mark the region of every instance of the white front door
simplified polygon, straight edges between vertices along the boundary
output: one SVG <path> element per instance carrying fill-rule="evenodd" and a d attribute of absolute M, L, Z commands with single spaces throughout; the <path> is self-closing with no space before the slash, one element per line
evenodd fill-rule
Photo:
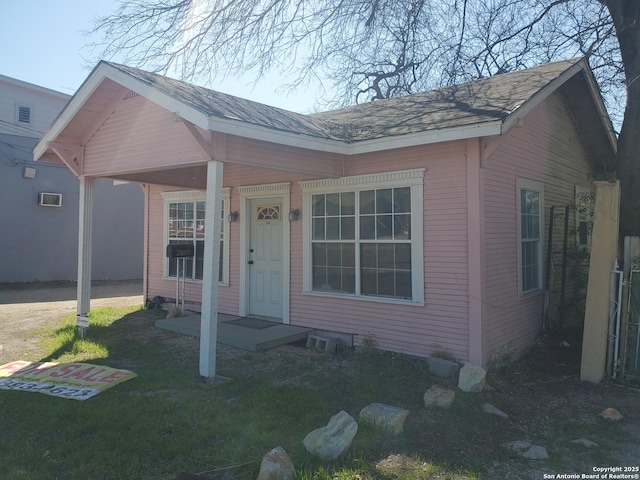
<path fill-rule="evenodd" d="M 281 318 L 283 317 L 283 294 L 282 290 L 283 246 L 282 200 L 278 198 L 272 199 L 251 199 L 250 204 L 250 241 L 248 257 L 249 261 L 249 314 Z"/>

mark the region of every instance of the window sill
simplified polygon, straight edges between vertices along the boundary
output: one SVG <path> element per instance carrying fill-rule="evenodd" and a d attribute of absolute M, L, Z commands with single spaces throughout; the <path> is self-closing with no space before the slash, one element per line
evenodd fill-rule
<path fill-rule="evenodd" d="M 418 307 L 423 307 L 425 306 L 424 302 L 417 302 L 410 300 L 397 299 L 385 297 L 363 296 L 325 292 L 315 291 L 306 291 L 301 293 L 306 296 L 350 300 L 361 301 L 365 302 L 378 303 L 398 305 Z"/>
<path fill-rule="evenodd" d="M 185 279 L 185 283 L 198 284 L 203 284 L 203 280 Z M 162 279 L 168 281 L 176 282 L 176 277 L 171 277 L 163 276 Z M 227 287 L 230 285 L 228 282 L 218 282 L 218 286 L 222 286 Z"/>
<path fill-rule="evenodd" d="M 524 300 L 544 294 L 544 290 L 542 289 L 537 289 L 535 290 L 534 290 L 522 293 L 523 292 L 519 292 L 518 299 L 520 300 Z"/>

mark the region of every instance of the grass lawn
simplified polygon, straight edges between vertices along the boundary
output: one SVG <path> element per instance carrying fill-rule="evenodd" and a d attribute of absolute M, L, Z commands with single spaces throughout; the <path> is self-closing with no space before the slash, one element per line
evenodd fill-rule
<path fill-rule="evenodd" d="M 230 381 L 217 384 L 202 383 L 198 376 L 198 340 L 157 329 L 152 324 L 166 312 L 107 308 L 92 311 L 87 339 L 77 338 L 72 315 L 51 329 L 33 334 L 47 350 L 46 361 L 82 361 L 135 371 L 139 377 L 116 386 L 82 403 L 40 394 L 0 390 L 0 479 L 186 479 L 196 475 L 210 479 L 255 479 L 264 453 L 279 445 L 288 452 L 302 480 L 543 478 L 543 473 L 590 473 L 593 465 L 618 465 L 621 442 L 636 445 L 640 440 L 619 424 L 600 419 L 596 413 L 607 407 L 617 408 L 625 414 L 626 425 L 638 425 L 638 393 L 610 385 L 586 386 L 565 375 L 576 367 L 554 356 L 555 367 L 543 364 L 542 360 L 520 362 L 489 373 L 493 389 L 476 395 L 457 391 L 455 403 L 449 410 L 425 409 L 422 396 L 435 383 L 455 388 L 455 383 L 430 376 L 424 360 L 388 353 L 369 352 L 328 355 L 289 345 L 256 354 L 218 345 L 218 372 Z M 388 403 L 411 410 L 403 434 L 392 438 L 361 425 L 348 455 L 334 463 L 321 462 L 307 453 L 301 441 L 308 432 L 325 425 L 330 417 L 343 409 L 357 420 L 360 409 L 372 402 Z M 502 444 L 515 440 L 527 440 L 548 448 L 550 460 L 532 461 L 513 456 Z M 486 401 L 510 414 L 506 419 L 481 412 Z M 579 437 L 596 441 L 601 447 L 587 450 L 570 442 Z"/>

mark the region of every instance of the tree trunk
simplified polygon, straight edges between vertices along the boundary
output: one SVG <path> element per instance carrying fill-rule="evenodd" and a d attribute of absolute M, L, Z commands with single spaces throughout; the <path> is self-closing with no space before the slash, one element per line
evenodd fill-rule
<path fill-rule="evenodd" d="M 640 2 L 636 0 L 607 0 L 607 5 L 615 26 L 625 71 L 627 91 L 627 99 L 623 122 L 618 141 L 618 150 L 616 162 L 617 175 L 621 183 L 621 195 L 620 232 L 621 238 L 628 235 L 640 235 Z"/>

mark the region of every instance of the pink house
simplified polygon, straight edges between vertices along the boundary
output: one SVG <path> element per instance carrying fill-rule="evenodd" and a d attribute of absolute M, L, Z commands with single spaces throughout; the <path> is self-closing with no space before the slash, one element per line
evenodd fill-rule
<path fill-rule="evenodd" d="M 187 264 L 186 301 L 201 306 L 201 375 L 215 375 L 216 313 L 265 316 L 289 324 L 352 335 L 356 346 L 369 337 L 384 349 L 420 356 L 443 350 L 462 361 L 485 364 L 506 348 L 517 353 L 532 343 L 542 324 L 546 226 L 550 205 L 573 203 L 576 191 L 590 188 L 592 171 L 614 157 L 617 142 L 586 60 L 577 59 L 501 75 L 445 89 L 310 115 L 301 115 L 213 91 L 129 67 L 101 61 L 35 148 L 35 156 L 64 162 L 81 180 L 80 260 L 78 314 L 90 311 L 91 187 L 95 177 L 140 183 L 145 193 L 144 296 L 175 298 L 175 269 L 164 254 L 167 244 L 188 242 L 194 246 L 195 258 Z"/>

